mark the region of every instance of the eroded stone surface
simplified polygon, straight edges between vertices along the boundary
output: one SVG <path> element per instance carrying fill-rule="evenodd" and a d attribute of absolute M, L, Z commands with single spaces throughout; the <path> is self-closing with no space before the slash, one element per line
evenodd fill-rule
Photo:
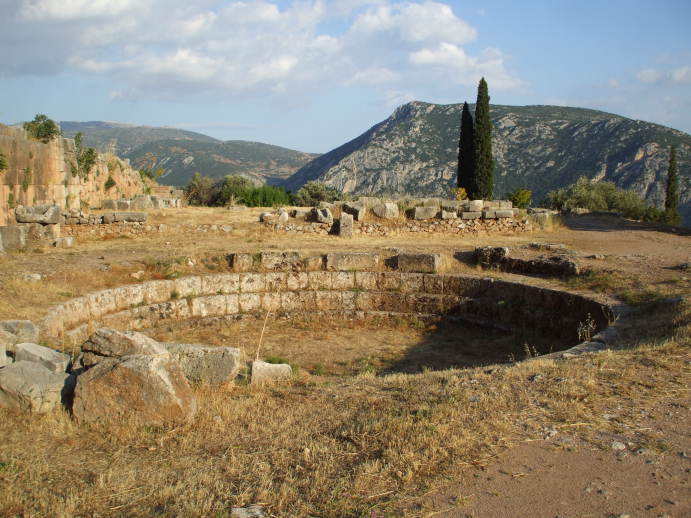
<path fill-rule="evenodd" d="M 409 253 L 400 253 L 397 258 L 398 264 L 398 269 L 403 272 L 422 273 L 437 273 L 441 265 L 441 256 L 438 254 L 427 254 L 423 253 L 419 254 Z"/>
<path fill-rule="evenodd" d="M 217 347 L 193 344 L 162 343 L 161 345 L 170 353 L 173 359 L 179 363 L 187 379 L 193 383 L 206 383 L 214 385 L 218 385 L 233 380 L 237 374 L 240 366 L 240 350 L 232 347 Z"/>
<path fill-rule="evenodd" d="M 375 269 L 379 266 L 380 258 L 380 254 L 369 252 L 342 252 L 338 253 L 331 253 L 327 254 L 326 263 L 327 270 L 344 270 L 348 271 L 365 270 L 370 270 Z"/>
<path fill-rule="evenodd" d="M 169 356 L 167 350 L 160 343 L 141 333 L 130 331 L 120 331 L 109 328 L 101 328 L 96 330 L 82 346 L 82 353 L 81 362 L 83 367 L 89 368 L 105 358 L 118 358 L 130 355 L 154 355 L 167 358 Z"/>
<path fill-rule="evenodd" d="M 15 345 L 15 360 L 18 362 L 23 361 L 34 362 L 42 365 L 54 373 L 62 373 L 66 372 L 71 360 L 69 355 L 54 350 L 34 343 L 20 343 Z"/>
<path fill-rule="evenodd" d="M 346 213 L 342 213 L 339 224 L 339 237 L 349 238 L 353 236 L 354 229 L 353 226 L 353 215 Z"/>
<path fill-rule="evenodd" d="M 252 362 L 251 383 L 252 385 L 265 384 L 284 379 L 290 378 L 292 375 L 292 368 L 287 364 L 273 364 L 258 360 Z"/>
<path fill-rule="evenodd" d="M 29 320 L 6 320 L 0 322 L 0 344 L 5 345 L 8 351 L 13 352 L 14 346 L 18 343 L 37 343 L 39 340 L 39 328 Z"/>
<path fill-rule="evenodd" d="M 65 373 L 54 373 L 39 363 L 27 361 L 18 361 L 0 369 L 0 406 L 13 409 L 41 413 L 45 413 L 50 411 L 60 404 L 61 400 L 69 396 L 73 388 L 73 377 Z"/>
<path fill-rule="evenodd" d="M 395 219 L 399 217 L 399 209 L 397 203 L 388 202 L 376 205 L 372 209 L 375 215 L 381 218 L 386 219 Z"/>

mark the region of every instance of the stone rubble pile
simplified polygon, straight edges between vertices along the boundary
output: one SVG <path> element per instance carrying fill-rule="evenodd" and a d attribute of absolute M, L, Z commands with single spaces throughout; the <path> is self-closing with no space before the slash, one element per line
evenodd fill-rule
<path fill-rule="evenodd" d="M 508 272 L 531 275 L 547 275 L 561 277 L 566 277 L 579 275 L 584 272 L 579 264 L 562 245 L 531 243 L 528 247 L 540 250 L 559 251 L 563 253 L 557 255 L 527 259 L 510 256 L 510 249 L 506 247 L 477 247 L 474 252 L 476 263 L 485 268 L 493 268 Z"/>

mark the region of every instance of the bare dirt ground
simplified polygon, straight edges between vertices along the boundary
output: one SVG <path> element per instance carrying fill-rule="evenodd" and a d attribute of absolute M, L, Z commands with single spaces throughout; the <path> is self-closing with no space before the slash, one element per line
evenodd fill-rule
<path fill-rule="evenodd" d="M 216 259 L 234 251 L 299 250 L 305 254 L 342 250 L 387 250 L 395 248 L 442 253 L 445 271 L 495 276 L 580 292 L 633 305 L 633 323 L 615 350 L 565 361 L 536 359 L 509 366 L 486 365 L 504 358 L 508 349 L 480 362 L 471 347 L 448 366 L 468 367 L 443 370 L 444 346 L 455 343 L 452 329 L 435 330 L 410 324 L 315 326 L 311 323 L 275 323 L 266 337 L 264 353 L 284 357 L 302 366 L 294 382 L 268 389 L 235 385 L 216 390 L 197 388 L 200 410 L 194 422 L 177 428 L 135 429 L 127 424 L 80 429 L 63 413 L 33 417 L 0 410 L 0 516 L 230 516 L 231 506 L 260 503 L 269 516 L 292 517 L 586 517 L 690 516 L 691 431 L 689 413 L 691 305 L 668 300 L 690 295 L 691 236 L 610 217 L 585 216 L 569 219 L 555 229 L 517 235 L 468 237 L 408 234 L 347 240 L 332 237 L 279 235 L 254 223 L 260 210 L 188 209 L 151 212 L 155 222 L 231 224 L 235 229 L 229 234 L 163 234 L 144 238 L 81 241 L 71 250 L 37 249 L 0 257 L 0 318 L 39 318 L 50 306 L 89 291 L 136 281 L 130 274 L 143 271 L 139 280 L 214 271 L 225 267 Z M 591 273 L 572 279 L 529 277 L 479 270 L 465 259 L 476 246 L 501 245 L 526 258 L 551 253 L 525 247 L 530 242 L 563 243 Z M 221 330 L 160 330 L 157 338 L 222 343 L 233 340 L 253 354 L 257 323 Z M 43 282 L 25 280 L 25 273 L 41 273 Z"/>

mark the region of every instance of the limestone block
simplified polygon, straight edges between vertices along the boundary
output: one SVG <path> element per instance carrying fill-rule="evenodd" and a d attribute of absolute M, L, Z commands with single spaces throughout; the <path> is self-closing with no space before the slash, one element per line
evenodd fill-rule
<path fill-rule="evenodd" d="M 348 238 L 352 237 L 354 232 L 353 223 L 353 215 L 346 213 L 342 213 L 339 223 L 339 236 L 341 237 Z"/>
<path fill-rule="evenodd" d="M 181 277 L 174 280 L 174 285 L 173 289 L 177 296 L 181 298 L 198 296 L 202 294 L 202 278 L 198 276 Z"/>
<path fill-rule="evenodd" d="M 103 200 L 101 204 L 101 208 L 104 210 L 117 210 L 117 200 Z"/>
<path fill-rule="evenodd" d="M 398 255 L 397 262 L 398 260 L 397 267 L 399 271 L 406 272 L 429 273 L 436 273 L 439 269 L 441 265 L 441 258 L 439 254 L 433 254 L 421 253 L 417 254 L 411 253 L 403 253 Z"/>
<path fill-rule="evenodd" d="M 259 217 L 259 221 L 263 223 L 269 223 L 273 222 L 274 218 L 275 215 L 271 212 L 262 212 Z"/>
<path fill-rule="evenodd" d="M 290 378 L 292 375 L 292 368 L 287 364 L 273 364 L 258 360 L 252 362 L 251 383 L 253 385 L 258 385 L 270 383 L 281 380 Z"/>
<path fill-rule="evenodd" d="M 341 298 L 341 308 L 339 309 L 351 311 L 356 309 L 356 300 L 358 293 L 354 291 L 344 291 L 340 292 Z"/>
<path fill-rule="evenodd" d="M 145 213 L 137 212 L 115 212 L 114 215 L 114 222 L 144 222 L 147 220 L 147 216 Z"/>
<path fill-rule="evenodd" d="M 284 252 L 260 252 L 260 266 L 265 269 L 270 270 L 279 270 L 296 269 L 300 267 L 302 263 L 301 253 L 295 251 L 288 251 Z"/>
<path fill-rule="evenodd" d="M 511 209 L 513 208 L 513 204 L 512 201 L 508 200 L 499 200 L 499 204 L 498 208 L 501 209 Z"/>
<path fill-rule="evenodd" d="M 262 303 L 261 295 L 257 293 L 243 293 L 239 295 L 239 307 L 241 312 L 251 312 L 258 311 L 261 307 L 261 301 Z"/>
<path fill-rule="evenodd" d="M 265 290 L 268 292 L 272 292 L 285 291 L 287 288 L 287 284 L 288 274 L 285 272 L 271 272 L 265 274 Z"/>
<path fill-rule="evenodd" d="M 399 216 L 399 209 L 397 204 L 392 202 L 387 202 L 374 206 L 372 209 L 375 215 L 383 219 L 397 219 Z"/>
<path fill-rule="evenodd" d="M 239 349 L 230 347 L 217 347 L 193 344 L 162 343 L 161 345 L 166 349 L 174 360 L 180 365 L 187 380 L 192 383 L 204 383 L 214 385 L 219 385 L 234 379 L 239 369 L 241 353 Z"/>
<path fill-rule="evenodd" d="M 297 293 L 298 296 L 297 301 L 297 310 L 302 311 L 314 311 L 317 309 L 316 304 L 316 297 L 314 291 L 302 291 Z"/>
<path fill-rule="evenodd" d="M 361 290 L 368 291 L 376 290 L 378 285 L 378 279 L 379 275 L 374 272 L 366 272 L 355 271 L 355 282 L 356 288 Z"/>
<path fill-rule="evenodd" d="M 483 209 L 493 209 L 495 210 L 500 208 L 500 201 L 496 200 L 484 200 L 483 207 Z"/>
<path fill-rule="evenodd" d="M 441 215 L 441 219 L 445 220 L 452 219 L 457 219 L 458 217 L 457 213 L 454 211 L 450 211 L 442 210 Z"/>
<path fill-rule="evenodd" d="M 305 257 L 302 262 L 304 272 L 305 271 L 312 271 L 323 270 L 324 256 L 320 255 L 315 256 Z"/>
<path fill-rule="evenodd" d="M 316 222 L 329 225 L 333 225 L 333 216 L 329 208 L 323 208 L 319 209 L 314 207 L 312 210 L 312 219 Z"/>
<path fill-rule="evenodd" d="M 487 209 L 483 210 L 482 215 L 483 219 L 495 219 L 497 218 L 496 211 L 497 210 L 491 209 Z"/>
<path fill-rule="evenodd" d="M 254 266 L 254 259 L 252 254 L 244 253 L 235 253 L 229 255 L 229 263 L 234 272 L 244 272 L 252 270 Z"/>
<path fill-rule="evenodd" d="M 355 288 L 355 273 L 351 272 L 337 271 L 332 274 L 332 289 L 337 290 L 349 290 Z"/>
<path fill-rule="evenodd" d="M 326 268 L 329 270 L 353 271 L 366 270 L 375 270 L 379 265 L 380 259 L 380 255 L 376 253 L 366 252 L 341 252 L 339 253 L 329 253 L 326 257 Z"/>
<path fill-rule="evenodd" d="M 58 205 L 38 205 L 30 207 L 25 207 L 20 205 L 15 210 L 15 217 L 18 223 L 39 223 L 45 225 L 52 224 L 56 224 L 60 222 L 61 210 Z"/>
<path fill-rule="evenodd" d="M 424 291 L 424 286 L 423 282 L 424 278 L 421 273 L 405 273 L 400 275 L 401 283 L 401 291 L 411 293 L 419 293 Z"/>
<path fill-rule="evenodd" d="M 226 299 L 226 314 L 230 315 L 239 313 L 240 309 L 239 308 L 239 295 L 235 294 L 225 295 Z"/>
<path fill-rule="evenodd" d="M 153 208 L 153 202 L 151 196 L 147 195 L 137 195 L 131 200 L 130 207 L 133 210 L 144 210 Z"/>
<path fill-rule="evenodd" d="M 415 207 L 413 213 L 413 219 L 418 220 L 424 220 L 436 218 L 437 214 L 439 211 L 437 205 L 433 206 L 429 206 Z"/>
<path fill-rule="evenodd" d="M 332 290 L 332 276 L 331 272 L 316 271 L 318 272 L 308 272 L 308 285 L 310 289 L 315 290 Z"/>
<path fill-rule="evenodd" d="M 168 353 L 158 342 L 141 333 L 130 331 L 120 331 L 109 328 L 99 328 L 81 346 L 82 355 L 80 357 L 81 366 L 88 369 L 108 358 L 119 358 L 132 355 L 150 355 L 167 357 Z"/>
<path fill-rule="evenodd" d="M 129 285 L 121 286 L 113 289 L 116 307 L 118 309 L 124 309 L 134 307 L 142 304 L 146 301 L 144 297 L 145 291 L 143 284 L 131 284 Z M 69 302 L 79 302 L 82 297 L 75 299 Z"/>
<path fill-rule="evenodd" d="M 426 274 L 423 276 L 424 292 L 430 294 L 440 294 L 445 292 L 445 286 L 444 282 L 445 278 L 443 275 Z"/>
<path fill-rule="evenodd" d="M 265 290 L 265 278 L 264 274 L 252 273 L 244 273 L 239 275 L 240 292 L 245 293 L 252 293 L 261 292 Z"/>
<path fill-rule="evenodd" d="M 66 373 L 56 373 L 52 372 L 40 363 L 24 361 L 17 361 L 0 369 L 0 407 L 28 411 L 36 413 L 45 413 L 50 411 L 60 404 L 61 400 L 69 396 L 74 388 L 74 377 Z"/>
<path fill-rule="evenodd" d="M 482 200 L 470 200 L 469 204 L 468 205 L 468 211 L 471 212 L 479 212 L 483 210 L 484 206 L 484 201 Z"/>
<path fill-rule="evenodd" d="M 193 317 L 200 317 L 202 318 L 212 316 L 222 316 L 226 314 L 227 300 L 224 295 L 213 295 L 209 296 L 204 296 L 191 299 L 191 309 Z"/>
<path fill-rule="evenodd" d="M 459 200 L 442 200 L 442 210 L 444 211 L 457 213 L 464 208 L 467 204 L 467 202 Z"/>
<path fill-rule="evenodd" d="M 478 211 L 467 211 L 461 213 L 461 219 L 466 220 L 478 219 L 482 217 L 482 212 Z"/>
<path fill-rule="evenodd" d="M 496 218 L 512 218 L 514 215 L 513 209 L 499 209 L 495 211 Z"/>
<path fill-rule="evenodd" d="M 347 214 L 352 215 L 355 221 L 363 221 L 366 215 L 367 208 L 364 202 L 358 202 L 347 202 L 342 205 L 342 211 Z"/>
<path fill-rule="evenodd" d="M 66 372 L 71 360 L 69 355 L 54 350 L 34 343 L 21 343 L 15 345 L 15 359 L 17 362 L 22 361 L 33 362 L 41 364 L 53 373 L 62 373 Z"/>
<path fill-rule="evenodd" d="M 287 211 L 284 209 L 279 210 L 279 211 L 277 219 L 278 223 L 283 224 L 287 223 L 289 219 L 289 215 Z"/>
<path fill-rule="evenodd" d="M 0 226 L 0 235 L 2 240 L 3 246 L 5 250 L 16 249 L 25 249 L 27 245 L 27 230 L 25 226 L 17 225 L 12 226 Z"/>
<path fill-rule="evenodd" d="M 154 280 L 143 283 L 142 287 L 144 300 L 148 304 L 154 304 L 164 302 L 170 300 L 171 294 L 175 288 L 175 284 L 173 280 Z"/>
<path fill-rule="evenodd" d="M 309 280 L 308 273 L 302 272 L 288 272 L 286 275 L 287 289 L 292 291 L 303 290 L 307 288 L 309 284 Z"/>
<path fill-rule="evenodd" d="M 73 413 L 78 422 L 100 422 L 109 423 L 120 422 L 124 419 L 131 419 L 141 425 L 162 425 L 168 423 L 188 420 L 195 414 L 197 407 L 191 388 L 180 365 L 166 352 L 166 356 L 132 355 L 119 359 L 111 358 L 103 360 L 97 365 L 78 377 L 76 389 L 74 394 Z"/>
<path fill-rule="evenodd" d="M 221 294 L 238 293 L 240 284 L 239 281 L 239 275 L 235 273 L 224 273 L 222 274 L 218 274 L 206 275 L 201 277 L 203 294 Z"/>
<path fill-rule="evenodd" d="M 282 310 L 281 292 L 274 292 L 272 293 L 265 293 L 261 295 L 261 309 L 264 311 L 277 312 Z"/>
<path fill-rule="evenodd" d="M 0 368 L 4 367 L 12 363 L 12 359 L 11 357 L 7 355 L 6 347 L 4 344 L 0 344 Z"/>
<path fill-rule="evenodd" d="M 335 291 L 315 291 L 315 299 L 316 307 L 321 311 L 333 311 L 341 309 L 341 303 L 342 299 L 340 293 Z"/>
<path fill-rule="evenodd" d="M 53 241 L 53 246 L 57 248 L 72 248 L 75 243 L 75 238 L 71 236 L 67 236 L 65 237 L 59 237 Z"/>
<path fill-rule="evenodd" d="M 37 343 L 39 340 L 39 328 L 29 320 L 6 320 L 0 322 L 0 345 L 4 345 L 8 351 L 13 352 L 15 344 L 28 342 L 31 343 Z"/>
<path fill-rule="evenodd" d="M 115 214 L 113 213 L 107 213 L 102 216 L 103 218 L 103 223 L 106 224 L 111 224 L 115 222 Z"/>
<path fill-rule="evenodd" d="M 401 287 L 401 278 L 400 273 L 396 272 L 385 272 L 378 274 L 378 286 L 380 290 L 385 291 L 399 291 Z"/>
<path fill-rule="evenodd" d="M 116 209 L 120 211 L 126 211 L 131 209 L 131 204 L 130 200 L 117 200 L 116 205 Z"/>
<path fill-rule="evenodd" d="M 510 249 L 507 247 L 491 247 L 479 247 L 475 249 L 474 256 L 477 263 L 482 265 L 489 266 L 500 262 L 509 257 Z"/>

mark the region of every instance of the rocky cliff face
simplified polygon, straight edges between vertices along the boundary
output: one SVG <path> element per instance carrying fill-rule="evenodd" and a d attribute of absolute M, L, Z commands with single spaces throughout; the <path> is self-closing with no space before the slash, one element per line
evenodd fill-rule
<path fill-rule="evenodd" d="M 46 143 L 30 140 L 23 129 L 0 125 L 0 149 L 8 159 L 8 167 L 4 172 L 0 172 L 0 226 L 14 224 L 14 208 L 18 205 L 31 206 L 41 204 L 54 204 L 64 208 L 76 208 L 99 207 L 103 199 L 128 198 L 144 192 L 145 186 L 138 172 L 127 163 L 112 155 L 99 154 L 94 165 L 87 174 L 80 175 L 73 166 L 76 162 L 75 144 L 73 140 L 60 137 Z M 108 189 L 105 184 L 110 177 L 115 184 Z"/>
<path fill-rule="evenodd" d="M 493 105 L 491 109 L 493 126 L 493 147 L 495 162 L 495 194 L 498 198 L 517 187 L 532 189 L 534 201 L 542 199 L 549 190 L 571 184 L 580 176 L 615 182 L 620 187 L 635 191 L 656 207 L 663 207 L 670 144 L 677 144 L 683 216 L 687 225 L 691 224 L 691 135 L 658 125 L 592 110 L 551 106 L 516 107 Z M 393 115 L 355 139 L 315 159 L 286 181 L 286 187 L 294 191 L 310 180 L 318 180 L 347 193 L 374 195 L 449 195 L 456 182 L 457 151 L 461 104 L 437 105 L 419 102 L 411 102 L 398 108 Z"/>

